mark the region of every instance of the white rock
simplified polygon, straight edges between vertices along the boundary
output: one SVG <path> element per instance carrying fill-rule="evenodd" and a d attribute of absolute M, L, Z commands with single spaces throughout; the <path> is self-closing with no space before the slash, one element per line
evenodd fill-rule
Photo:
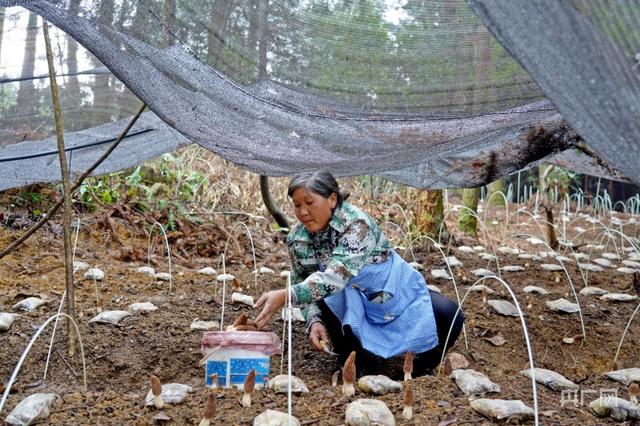
<path fill-rule="evenodd" d="M 450 375 L 455 381 L 457 385 L 463 393 L 469 396 L 481 395 L 487 393 L 495 393 L 500 392 L 500 387 L 491 381 L 487 376 L 480 372 L 470 369 L 455 369 Z"/>
<path fill-rule="evenodd" d="M 596 259 L 592 259 L 592 262 L 598 265 L 605 267 L 614 267 L 614 266 L 610 260 L 603 258 L 594 258 Z"/>
<path fill-rule="evenodd" d="M 103 280 L 105 275 L 103 271 L 101 269 L 97 268 L 90 268 L 85 272 L 84 277 L 85 279 L 90 280 L 101 281 Z"/>
<path fill-rule="evenodd" d="M 625 260 L 622 261 L 623 265 L 624 265 L 631 268 L 640 269 L 640 262 L 625 259 Z"/>
<path fill-rule="evenodd" d="M 10 329 L 16 318 L 20 317 L 19 316 L 18 314 L 10 313 L 0 312 L 0 331 L 6 331 Z"/>
<path fill-rule="evenodd" d="M 190 330 L 195 331 L 203 331 L 218 330 L 220 327 L 220 323 L 217 321 L 207 321 L 197 320 L 197 319 L 192 322 L 190 326 Z"/>
<path fill-rule="evenodd" d="M 424 269 L 423 265 L 422 265 L 417 262 L 410 262 L 409 265 L 415 269 L 419 271 L 422 271 Z"/>
<path fill-rule="evenodd" d="M 600 417 L 604 417 L 609 416 L 618 421 L 624 421 L 628 419 L 636 419 L 640 418 L 640 411 L 638 406 L 624 399 L 613 396 L 602 396 L 589 403 L 589 407 L 594 413 Z"/>
<path fill-rule="evenodd" d="M 573 257 L 577 260 L 585 260 L 589 259 L 589 256 L 587 254 L 583 253 L 573 253 Z"/>
<path fill-rule="evenodd" d="M 540 261 L 541 259 L 539 255 L 528 253 L 522 253 L 517 255 L 518 258 L 528 260 Z"/>
<path fill-rule="evenodd" d="M 639 271 L 637 269 L 626 267 L 620 267 L 616 269 L 618 272 L 628 274 L 632 274 Z"/>
<path fill-rule="evenodd" d="M 259 268 L 258 273 L 261 274 L 275 274 L 275 272 L 274 270 L 264 266 L 263 266 Z"/>
<path fill-rule="evenodd" d="M 494 290 L 487 286 L 483 284 L 477 284 L 472 286 L 467 290 L 474 292 L 481 292 L 486 291 L 487 294 L 494 294 L 495 292 Z"/>
<path fill-rule="evenodd" d="M 578 305 L 567 300 L 562 298 L 556 300 L 550 301 L 546 301 L 545 303 L 548 308 L 554 311 L 566 313 L 574 313 L 579 311 L 579 307 Z"/>
<path fill-rule="evenodd" d="M 49 417 L 51 405 L 58 399 L 58 394 L 34 393 L 21 401 L 9 414 L 5 420 L 8 424 L 15 426 L 26 426 L 45 419 Z"/>
<path fill-rule="evenodd" d="M 159 272 L 154 275 L 154 278 L 159 281 L 170 281 L 171 279 L 171 274 L 164 272 Z"/>
<path fill-rule="evenodd" d="M 92 318 L 89 322 L 105 323 L 109 323 L 115 325 L 116 325 L 123 319 L 132 315 L 128 311 L 120 310 L 112 310 L 110 311 L 105 311 L 100 313 Z"/>
<path fill-rule="evenodd" d="M 278 375 L 270 379 L 267 384 L 267 387 L 277 393 L 287 393 L 289 385 L 289 376 L 285 374 L 281 374 L 283 375 Z M 295 376 L 291 376 L 291 393 L 308 393 L 309 389 L 303 380 Z"/>
<path fill-rule="evenodd" d="M 474 251 L 480 252 L 484 252 L 485 250 L 486 249 L 482 246 L 478 245 L 472 247 Z"/>
<path fill-rule="evenodd" d="M 529 285 L 523 288 L 523 291 L 527 293 L 538 294 L 543 295 L 547 295 L 549 292 L 545 289 L 541 287 Z"/>
<path fill-rule="evenodd" d="M 545 264 L 540 264 L 540 267 L 545 270 L 548 271 L 562 271 L 563 269 L 561 265 L 557 264 L 551 264 L 543 263 Z"/>
<path fill-rule="evenodd" d="M 236 292 L 233 292 L 232 295 L 231 299 L 232 303 L 241 303 L 249 306 L 252 307 L 254 306 L 254 301 L 252 296 Z"/>
<path fill-rule="evenodd" d="M 606 373 L 607 377 L 615 381 L 622 383 L 627 386 L 634 382 L 640 382 L 640 368 L 634 368 L 630 368 L 617 370 Z"/>
<path fill-rule="evenodd" d="M 235 276 L 231 274 L 225 273 L 226 274 L 221 274 L 217 275 L 216 279 L 220 282 L 227 281 L 231 281 L 235 279 Z"/>
<path fill-rule="evenodd" d="M 445 257 L 445 262 L 451 267 L 462 267 L 463 265 L 464 264 L 460 261 L 454 256 L 447 256 L 449 257 Z"/>
<path fill-rule="evenodd" d="M 488 261 L 495 261 L 497 258 L 498 257 L 494 255 L 489 253 L 480 253 L 479 256 L 482 259 Z"/>
<path fill-rule="evenodd" d="M 605 253 L 601 253 L 601 256 L 606 259 L 611 260 L 617 261 L 621 259 L 620 258 L 617 254 L 608 252 L 603 252 Z"/>
<path fill-rule="evenodd" d="M 402 384 L 393 380 L 386 376 L 382 375 L 366 375 L 357 380 L 357 385 L 358 389 L 364 392 L 372 394 L 381 395 L 399 392 L 402 390 Z"/>
<path fill-rule="evenodd" d="M 211 267 L 206 267 L 202 268 L 197 271 L 199 274 L 208 275 L 217 275 L 217 270 Z"/>
<path fill-rule="evenodd" d="M 518 310 L 515 305 L 510 302 L 506 300 L 500 300 L 502 299 L 497 300 L 488 300 L 488 304 L 498 313 L 502 315 L 509 316 L 519 316 Z"/>
<path fill-rule="evenodd" d="M 158 309 L 153 303 L 147 302 L 143 302 L 139 303 L 134 303 L 129 305 L 128 308 L 134 313 L 135 313 L 146 312 L 144 313 L 152 312 Z"/>
<path fill-rule="evenodd" d="M 440 288 L 434 285 L 428 284 L 427 286 L 428 290 L 432 291 L 433 292 L 437 292 L 435 293 L 441 294 L 441 292 Z"/>
<path fill-rule="evenodd" d="M 630 254 L 628 257 L 628 259 L 632 261 L 636 261 L 640 262 L 640 254 L 634 253 L 636 254 Z"/>
<path fill-rule="evenodd" d="M 292 319 L 293 321 L 304 322 L 306 321 L 304 317 L 300 308 L 294 307 L 292 309 Z M 286 308 L 283 308 L 281 312 L 281 316 L 282 320 L 287 320 L 288 318 L 287 314 L 286 313 Z"/>
<path fill-rule="evenodd" d="M 366 425 L 379 426 L 395 426 L 395 419 L 392 413 L 383 401 L 371 399 L 357 399 L 348 405 L 345 412 L 345 418 L 347 426 L 362 426 Z"/>
<path fill-rule="evenodd" d="M 458 250 L 463 253 L 473 253 L 474 251 L 472 247 L 466 246 L 461 246 L 457 248 L 459 249 Z"/>
<path fill-rule="evenodd" d="M 638 299 L 639 298 L 635 295 L 631 295 L 622 293 L 608 293 L 599 297 L 601 301 L 620 302 L 625 302 L 634 301 Z"/>
<path fill-rule="evenodd" d="M 501 268 L 501 269 L 506 272 L 518 272 L 523 271 L 526 269 L 522 266 L 518 265 L 506 265 Z"/>
<path fill-rule="evenodd" d="M 520 400 L 485 399 L 481 398 L 470 401 L 470 406 L 476 411 L 485 416 L 497 421 L 505 419 L 522 421 L 534 417 L 534 410 L 527 406 Z"/>
<path fill-rule="evenodd" d="M 601 267 L 601 266 L 588 263 L 578 263 L 578 264 L 580 268 L 591 272 L 601 272 L 605 270 Z"/>
<path fill-rule="evenodd" d="M 515 249 L 507 246 L 502 246 L 498 248 L 497 251 L 503 254 L 514 255 L 516 255 L 520 253 L 520 251 L 519 249 Z"/>
<path fill-rule="evenodd" d="M 442 279 L 451 280 L 452 278 L 445 269 L 432 269 L 430 272 L 432 276 L 433 277 L 437 279 Z"/>
<path fill-rule="evenodd" d="M 162 385 L 161 398 L 165 404 L 178 404 L 184 402 L 188 394 L 192 392 L 193 388 L 187 385 L 182 384 L 178 383 L 171 383 Z M 150 389 L 146 395 L 145 402 L 145 406 L 150 406 L 154 404 L 154 397 Z"/>
<path fill-rule="evenodd" d="M 564 389 L 578 389 L 579 386 L 558 373 L 551 370 L 540 368 L 534 368 L 535 376 L 535 381 L 556 391 L 560 391 Z M 519 373 L 526 377 L 531 378 L 531 369 L 525 369 Z"/>
<path fill-rule="evenodd" d="M 558 255 L 554 257 L 556 258 L 555 259 L 560 261 L 564 263 L 574 263 L 574 260 L 566 256 Z"/>
<path fill-rule="evenodd" d="M 151 277 L 155 277 L 155 270 L 153 267 L 147 266 L 144 266 L 137 268 L 137 272 Z"/>
<path fill-rule="evenodd" d="M 577 232 L 576 233 L 580 234 L 586 232 L 586 229 L 583 228 L 579 226 L 577 226 L 573 229 Z"/>
<path fill-rule="evenodd" d="M 491 276 L 495 275 L 493 272 L 487 269 L 481 268 L 477 269 L 471 270 L 471 273 L 474 275 L 481 277 L 487 276 Z"/>
<path fill-rule="evenodd" d="M 73 268 L 74 272 L 77 271 L 87 270 L 89 268 L 89 264 L 83 261 L 74 261 L 73 264 Z"/>
<path fill-rule="evenodd" d="M 605 249 L 604 245 L 600 245 L 588 244 L 584 247 L 591 250 L 600 251 L 604 250 Z"/>
<path fill-rule="evenodd" d="M 291 275 L 291 271 L 290 271 L 284 270 L 286 271 L 281 271 L 280 273 L 280 277 L 287 278 Z"/>
<path fill-rule="evenodd" d="M 42 299 L 37 297 L 29 297 L 13 305 L 13 309 L 15 310 L 32 311 L 43 305 L 49 303 L 49 300 Z"/>
<path fill-rule="evenodd" d="M 300 426 L 300 423 L 296 417 L 290 416 L 286 413 L 275 410 L 268 409 L 255 417 L 253 422 L 253 426 Z"/>
<path fill-rule="evenodd" d="M 608 293 L 609 292 L 601 288 L 594 286 L 589 286 L 584 288 L 578 292 L 582 295 L 589 296 L 601 296 Z"/>
<path fill-rule="evenodd" d="M 526 239 L 526 241 L 533 245 L 540 245 L 544 244 L 544 241 L 538 238 L 534 237 L 530 237 Z"/>

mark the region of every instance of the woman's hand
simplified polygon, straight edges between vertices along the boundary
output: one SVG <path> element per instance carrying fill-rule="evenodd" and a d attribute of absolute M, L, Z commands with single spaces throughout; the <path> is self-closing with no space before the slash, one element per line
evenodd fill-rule
<path fill-rule="evenodd" d="M 281 307 L 285 304 L 287 294 L 286 289 L 276 290 L 262 294 L 253 307 L 257 308 L 263 305 L 264 306 L 261 312 L 255 320 L 256 325 L 258 329 L 261 329 L 267 325 L 271 320 L 272 315 Z"/>
<path fill-rule="evenodd" d="M 318 322 L 313 323 L 309 332 L 309 338 L 312 344 L 317 351 L 322 352 L 324 349 L 321 342 L 323 341 L 327 343 L 324 344 L 328 344 L 329 340 L 328 334 L 326 328 L 322 322 L 318 321 Z"/>

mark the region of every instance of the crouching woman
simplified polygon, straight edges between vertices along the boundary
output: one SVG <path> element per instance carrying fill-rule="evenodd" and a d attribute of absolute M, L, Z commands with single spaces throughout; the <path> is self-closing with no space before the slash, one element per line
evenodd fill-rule
<path fill-rule="evenodd" d="M 346 202 L 335 178 L 329 172 L 317 172 L 293 177 L 287 192 L 293 202 L 298 222 L 287 237 L 292 266 L 292 300 L 294 305 L 306 305 L 305 313 L 310 341 L 317 351 L 325 350 L 329 344 L 338 355 L 338 362 L 342 365 L 351 351 L 356 351 L 361 373 L 366 365 L 361 362 L 370 358 L 387 359 L 409 352 L 414 353 L 414 376 L 428 374 L 438 364 L 443 353 L 455 342 L 461 331 L 465 319 L 461 311 L 456 317 L 457 304 L 442 295 L 428 290 L 424 278 L 395 252 L 374 219 L 356 206 Z M 273 314 L 285 304 L 286 289 L 264 293 L 255 304 L 264 308 L 255 320 L 259 329 L 264 328 L 270 321 Z M 452 321 L 453 327 L 446 348 L 445 343 Z"/>

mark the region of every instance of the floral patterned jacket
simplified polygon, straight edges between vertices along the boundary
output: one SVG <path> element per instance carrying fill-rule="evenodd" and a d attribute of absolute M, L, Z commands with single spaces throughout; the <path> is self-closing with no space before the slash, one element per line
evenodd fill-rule
<path fill-rule="evenodd" d="M 309 328 L 314 322 L 319 321 L 320 310 L 316 303 L 320 299 L 341 291 L 349 280 L 357 275 L 365 265 L 383 263 L 389 258 L 392 248 L 379 226 L 371 216 L 347 202 L 343 202 L 334 212 L 326 229 L 317 233 L 310 233 L 299 221 L 288 235 L 288 245 L 292 266 L 291 278 L 294 304 L 308 306 L 303 312 Z"/>

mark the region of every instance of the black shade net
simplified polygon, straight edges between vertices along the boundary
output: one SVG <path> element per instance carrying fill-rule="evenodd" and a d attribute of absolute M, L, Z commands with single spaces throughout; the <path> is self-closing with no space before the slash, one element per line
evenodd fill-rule
<path fill-rule="evenodd" d="M 378 174 L 412 186 L 436 188 L 478 186 L 585 142 L 596 151 L 597 161 L 581 161 L 581 165 L 607 162 L 620 171 L 600 167 L 595 173 L 640 182 L 638 155 L 640 80 L 635 56 L 640 50 L 640 4 L 636 1 L 588 1 L 554 2 L 529 0 L 499 1 L 429 1 L 176 0 L 0 1 L 1 6 L 21 5 L 3 10 L 0 55 L 0 159 L 16 157 L 14 145 L 20 142 L 20 155 L 46 150 L 36 140 L 52 135 L 53 127 L 46 64 L 43 69 L 42 17 L 63 31 L 54 32 L 54 46 L 66 129 L 71 144 L 105 139 L 104 128 L 118 134 L 115 122 L 131 115 L 143 101 L 174 131 L 154 120 L 156 131 L 136 135 L 137 151 L 111 160 L 110 170 L 128 167 L 161 152 L 192 141 L 254 172 L 277 176 L 324 168 L 340 175 Z M 21 185 L 30 178 L 12 169 L 25 167 L 19 160 L 0 162 L 0 188 Z M 86 149 L 87 161 L 100 152 Z"/>

